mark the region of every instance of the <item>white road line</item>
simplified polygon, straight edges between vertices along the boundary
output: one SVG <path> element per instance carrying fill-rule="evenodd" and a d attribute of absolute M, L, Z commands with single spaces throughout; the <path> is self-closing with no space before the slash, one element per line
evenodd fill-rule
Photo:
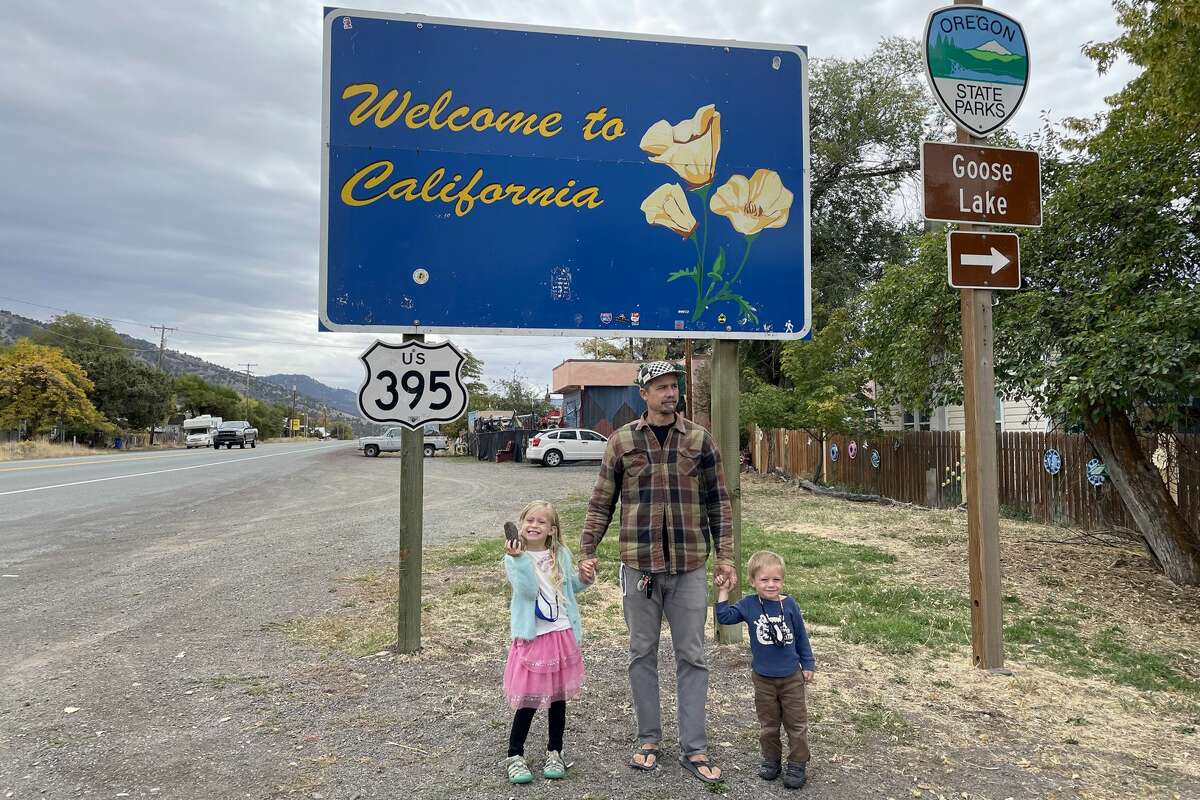
<path fill-rule="evenodd" d="M 284 452 L 219 461 L 201 464 L 126 475 L 120 475 L 74 482 L 0 492 L 0 496 L 12 495 L 95 483 L 129 478 L 133 478 L 166 473 L 240 463 L 247 461 L 328 449 L 328 446 L 319 446 L 300 450 L 292 450 Z"/>

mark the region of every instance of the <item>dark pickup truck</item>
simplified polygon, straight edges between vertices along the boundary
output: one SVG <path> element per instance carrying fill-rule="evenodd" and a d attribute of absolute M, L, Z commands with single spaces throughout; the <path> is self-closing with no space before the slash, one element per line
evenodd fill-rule
<path fill-rule="evenodd" d="M 213 449 L 218 449 L 223 445 L 230 450 L 236 444 L 243 449 L 248 445 L 255 449 L 257 440 L 257 429 L 253 427 L 246 421 L 227 421 L 222 423 L 217 432 L 213 437 Z"/>

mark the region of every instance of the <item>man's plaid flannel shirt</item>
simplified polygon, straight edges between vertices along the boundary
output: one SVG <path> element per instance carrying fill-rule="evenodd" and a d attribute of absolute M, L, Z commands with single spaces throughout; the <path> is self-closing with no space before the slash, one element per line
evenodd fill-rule
<path fill-rule="evenodd" d="M 732 514 L 719 453 L 708 431 L 678 414 L 662 447 L 644 416 L 618 429 L 609 439 L 581 535 L 581 558 L 593 557 L 610 524 L 618 497 L 621 501 L 619 556 L 622 563 L 644 572 L 674 574 L 704 567 L 710 551 L 715 544 L 716 564 L 732 564 Z M 663 532 L 670 537 L 664 548 Z"/>

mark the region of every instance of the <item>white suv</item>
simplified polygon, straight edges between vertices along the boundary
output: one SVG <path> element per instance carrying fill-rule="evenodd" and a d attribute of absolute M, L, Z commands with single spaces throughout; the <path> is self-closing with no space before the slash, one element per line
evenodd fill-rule
<path fill-rule="evenodd" d="M 593 430 L 573 428 L 546 431 L 537 433 L 530 439 L 526 454 L 527 459 L 532 462 L 539 462 L 546 467 L 554 467 L 566 461 L 585 460 L 601 461 L 607 444 L 607 438 Z"/>

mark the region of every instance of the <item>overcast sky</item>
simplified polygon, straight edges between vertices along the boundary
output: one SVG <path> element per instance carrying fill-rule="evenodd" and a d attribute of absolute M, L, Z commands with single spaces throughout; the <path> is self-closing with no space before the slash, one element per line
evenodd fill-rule
<path fill-rule="evenodd" d="M 233 0 L 159 3 L 39 1 L 8 6 L 0 22 L 0 308 L 44 319 L 55 313 L 30 303 L 110 318 L 122 332 L 158 341 L 151 324 L 174 326 L 168 345 L 226 366 L 256 361 L 255 373 L 304 372 L 332 385 L 355 389 L 362 380 L 358 354 L 374 337 L 316 332 L 320 178 L 322 3 L 305 0 Z M 462 18 L 684 36 L 805 44 L 812 57 L 861 57 L 884 35 L 919 36 L 934 2 L 787 0 L 740 3 L 668 0 L 598 1 L 378 0 L 354 7 Z M 1079 51 L 1085 42 L 1111 38 L 1117 30 L 1109 0 L 1016 1 L 988 5 L 1021 19 L 1029 38 L 1033 80 L 1013 127 L 1020 133 L 1037 128 L 1043 110 L 1053 118 L 1094 113 L 1134 73 L 1124 64 L 1102 79 Z M 532 385 L 547 385 L 553 365 L 577 354 L 574 338 L 463 336 L 454 338 L 482 358 L 490 379 L 522 372 Z"/>

